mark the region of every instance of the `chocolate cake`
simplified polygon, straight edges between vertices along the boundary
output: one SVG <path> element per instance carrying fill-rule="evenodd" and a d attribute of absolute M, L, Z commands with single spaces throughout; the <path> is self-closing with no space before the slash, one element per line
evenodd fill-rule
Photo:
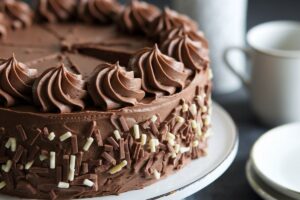
<path fill-rule="evenodd" d="M 207 141 L 211 124 L 211 73 L 209 65 L 208 45 L 203 33 L 199 31 L 196 23 L 189 18 L 168 8 L 162 10 L 145 2 L 133 1 L 124 6 L 113 0 L 39 0 L 36 4 L 30 6 L 21 1 L 11 0 L 0 0 L 0 166 L 0 193 L 26 198 L 43 199 L 64 199 L 110 195 L 143 188 L 177 171 L 190 161 L 206 155 Z"/>

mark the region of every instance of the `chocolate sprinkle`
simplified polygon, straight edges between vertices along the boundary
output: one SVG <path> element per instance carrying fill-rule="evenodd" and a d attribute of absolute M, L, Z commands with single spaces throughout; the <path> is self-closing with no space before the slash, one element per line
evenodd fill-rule
<path fill-rule="evenodd" d="M 101 156 L 110 163 L 114 165 L 116 165 L 116 161 L 111 155 L 106 152 L 103 152 Z"/>
<path fill-rule="evenodd" d="M 104 150 L 110 152 L 114 150 L 112 149 L 114 149 L 112 145 L 105 144 L 104 146 Z"/>
<path fill-rule="evenodd" d="M 92 121 L 90 124 L 89 128 L 87 132 L 87 137 L 91 137 L 96 127 L 97 126 L 96 121 Z"/>
<path fill-rule="evenodd" d="M 103 146 L 103 142 L 100 130 L 98 129 L 97 129 L 93 132 L 94 134 L 94 136 L 98 146 L 101 147 Z"/>
<path fill-rule="evenodd" d="M 124 140 L 122 137 L 119 142 L 119 148 L 120 146 L 119 151 L 119 156 L 120 160 L 126 159 L 125 158 L 125 149 Z"/>
<path fill-rule="evenodd" d="M 29 145 L 31 145 L 32 146 L 36 141 L 40 135 L 42 131 L 40 129 L 36 129 L 32 134 L 33 134 L 33 137 L 28 141 Z"/>
<path fill-rule="evenodd" d="M 119 145 L 113 137 L 109 137 L 108 139 L 107 137 L 107 140 L 114 148 L 116 151 L 119 147 Z"/>
<path fill-rule="evenodd" d="M 125 118 L 123 117 L 125 116 L 120 116 L 119 120 L 123 131 L 126 132 L 130 131 L 129 130 L 129 128 Z"/>
<path fill-rule="evenodd" d="M 27 139 L 27 135 L 22 125 L 20 125 L 20 124 L 16 126 L 16 128 L 19 133 L 21 137 L 22 141 L 26 141 Z"/>
<path fill-rule="evenodd" d="M 78 152 L 78 148 L 77 135 L 72 135 L 71 138 L 72 154 L 77 154 Z"/>
<path fill-rule="evenodd" d="M 18 146 L 13 158 L 14 163 L 18 163 L 21 157 L 24 150 L 24 147 L 22 145 L 18 145 Z"/>

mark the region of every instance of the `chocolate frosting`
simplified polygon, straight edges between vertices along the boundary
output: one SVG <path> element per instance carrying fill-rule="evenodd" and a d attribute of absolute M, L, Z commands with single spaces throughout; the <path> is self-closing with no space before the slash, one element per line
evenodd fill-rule
<path fill-rule="evenodd" d="M 94 21 L 102 23 L 107 23 L 112 22 L 115 17 L 119 14 L 121 10 L 121 7 L 116 0 L 80 0 L 78 8 L 78 17 L 82 20 L 88 22 L 94 22 Z"/>
<path fill-rule="evenodd" d="M 182 89 L 185 87 L 187 78 L 191 73 L 191 71 L 185 68 L 183 64 L 170 57 L 166 55 L 162 54 L 156 44 L 153 48 L 145 48 L 141 50 L 130 60 L 129 65 L 138 75 L 142 80 L 142 88 L 147 92 L 156 96 L 161 96 L 165 94 L 174 94 L 177 89 Z"/>
<path fill-rule="evenodd" d="M 58 111 L 61 113 L 66 113 L 70 112 L 75 109 L 78 110 L 83 110 L 85 106 L 83 100 L 86 96 L 85 83 L 82 79 L 81 75 L 74 74 L 66 69 L 64 65 L 48 69 L 34 82 L 33 89 L 33 95 L 35 104 L 41 107 L 42 111 L 45 112 Z"/>
<path fill-rule="evenodd" d="M 150 29 L 148 33 L 150 37 L 155 37 L 159 36 L 162 32 L 168 31 L 176 27 L 186 27 L 186 29 L 193 30 L 197 30 L 197 26 L 196 22 L 195 22 L 186 16 L 178 13 L 168 8 L 165 8 L 163 12 L 152 21 L 151 24 Z"/>
<path fill-rule="evenodd" d="M 13 55 L 12 57 L 8 59 L 1 62 L 0 67 L 0 94 L 1 104 L 4 104 L 4 106 L 9 107 L 14 105 L 20 100 L 31 101 L 31 91 L 32 85 L 38 70 L 26 68 L 28 67 L 22 63 L 19 63 Z"/>
<path fill-rule="evenodd" d="M 31 9 L 26 3 L 18 1 L 12 0 L 5 0 L 0 3 L 0 12 L 3 12 L 6 16 L 7 25 L 8 25 L 12 28 L 17 29 L 30 26 L 32 24 L 33 18 L 33 13 Z"/>
<path fill-rule="evenodd" d="M 150 22 L 157 16 L 158 16 L 160 12 L 158 8 L 153 5 L 148 4 L 144 2 L 135 1 L 131 1 L 130 5 L 126 7 L 123 11 L 120 16 L 119 22 L 119 26 L 124 30 L 130 33 L 143 32 L 147 32 L 147 26 L 148 28 Z"/>
<path fill-rule="evenodd" d="M 165 41 L 161 46 L 162 51 L 168 55 L 175 58 L 176 59 L 181 62 L 183 62 L 186 67 L 195 70 L 199 70 L 207 68 L 209 61 L 207 45 L 205 42 L 204 44 L 200 41 L 194 41 L 186 34 L 183 36 L 178 36 Z"/>
<path fill-rule="evenodd" d="M 118 62 L 116 64 L 102 63 L 96 70 L 95 74 L 89 82 L 88 86 L 88 90 L 96 106 L 99 106 L 106 110 L 115 109 L 122 107 L 126 105 L 135 105 L 144 98 L 145 92 L 141 88 L 141 78 L 134 78 L 134 74 L 132 71 L 128 71 L 123 67 L 120 66 Z"/>
<path fill-rule="evenodd" d="M 48 22 L 66 21 L 68 20 L 74 15 L 76 8 L 77 1 L 75 0 L 39 0 L 38 5 L 38 9 L 37 11 L 40 17 Z"/>

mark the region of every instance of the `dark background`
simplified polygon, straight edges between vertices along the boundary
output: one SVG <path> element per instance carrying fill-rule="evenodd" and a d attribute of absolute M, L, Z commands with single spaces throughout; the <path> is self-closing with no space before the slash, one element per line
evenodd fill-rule
<path fill-rule="evenodd" d="M 198 199 L 209 200 L 260 200 L 260 198 L 255 194 L 246 181 L 245 172 L 245 165 L 248 158 L 251 147 L 257 138 L 263 133 L 270 128 L 263 125 L 259 122 L 252 112 L 248 96 L 245 90 L 241 89 L 240 91 L 225 95 L 214 96 L 214 100 L 223 106 L 231 115 L 239 128 L 240 138 L 239 151 L 237 157 L 232 165 L 226 173 L 216 181 L 209 186 L 195 194 L 187 198 L 187 200 L 194 200 Z M 260 23 L 273 20 L 300 20 L 300 0 L 249 0 L 248 6 L 247 29 L 248 29 Z M 147 0 L 150 2 L 162 7 L 170 5 L 171 0 Z M 224 1 L 219 0 L 221 4 Z M 189 0 L 181 0 L 185 2 Z"/>

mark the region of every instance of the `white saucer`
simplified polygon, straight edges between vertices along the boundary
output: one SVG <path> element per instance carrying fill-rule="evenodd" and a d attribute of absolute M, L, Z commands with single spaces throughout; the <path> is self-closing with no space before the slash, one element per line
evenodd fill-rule
<path fill-rule="evenodd" d="M 276 128 L 269 131 L 259 138 L 252 148 L 251 155 L 251 159 L 254 168 L 256 172 L 268 185 L 272 187 L 276 190 L 288 196 L 295 198 L 300 199 L 300 123 L 293 123 Z"/>
<path fill-rule="evenodd" d="M 194 161 L 173 175 L 152 185 L 140 190 L 131 191 L 115 196 L 111 196 L 92 198 L 92 200 L 125 200 L 140 199 L 138 200 L 149 199 L 178 200 L 189 196 L 205 187 L 214 181 L 226 171 L 233 161 L 236 155 L 238 147 L 238 133 L 235 124 L 229 115 L 225 110 L 215 103 L 213 105 L 213 114 L 212 118 L 213 130 L 212 129 L 213 134 L 209 141 L 208 155 L 205 157 Z M 0 199 L 6 200 L 14 198 L 1 195 Z"/>
<path fill-rule="evenodd" d="M 250 159 L 247 163 L 246 168 L 246 175 L 248 182 L 254 191 L 262 198 L 266 200 L 295 200 L 294 198 L 288 197 L 281 193 L 280 193 L 265 183 L 256 173 L 256 172 L 253 167 L 251 160 Z"/>

